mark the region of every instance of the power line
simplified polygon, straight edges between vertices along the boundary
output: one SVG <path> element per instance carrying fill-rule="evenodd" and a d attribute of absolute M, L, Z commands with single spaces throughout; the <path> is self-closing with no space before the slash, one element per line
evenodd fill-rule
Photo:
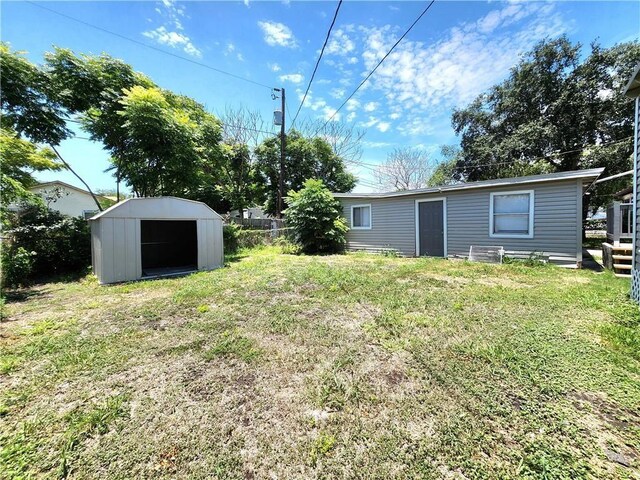
<path fill-rule="evenodd" d="M 535 162 L 541 160 L 547 160 L 555 156 L 561 156 L 586 150 L 586 149 L 594 147 L 604 147 L 613 145 L 627 141 L 633 138 L 633 136 L 629 136 L 618 140 L 597 145 L 587 145 L 581 148 L 556 153 L 552 155 L 543 156 L 525 160 L 524 162 Z M 452 166 L 453 169 L 459 169 L 496 166 L 501 165 L 515 165 L 520 161 L 501 162 L 497 162 L 485 164 L 475 164 L 467 166 Z M 383 164 L 375 164 L 358 161 L 352 161 L 351 164 L 364 168 L 367 168 L 371 170 L 375 170 Z"/>
<path fill-rule="evenodd" d="M 292 122 L 290 129 L 294 127 L 297 118 L 306 99 L 311 86 L 328 42 L 332 30 L 336 21 L 340 8 L 342 4 L 342 0 L 339 1 L 334 14 L 333 19 L 328 30 L 325 40 L 318 58 L 315 65 L 313 72 L 310 79 L 303 97 Z"/>
<path fill-rule="evenodd" d="M 271 135 L 275 135 L 275 133 L 267 131 L 239 125 L 231 124 L 220 122 L 223 127 L 235 128 L 260 133 Z M 83 122 L 73 119 L 65 119 L 69 122 L 81 124 Z M 88 140 L 92 140 L 84 137 L 74 136 L 73 138 L 83 139 Z"/>
<path fill-rule="evenodd" d="M 436 1 L 432 0 L 428 5 L 399 39 L 394 44 L 391 48 L 371 71 L 342 104 L 313 135 L 316 136 L 320 130 L 324 128 L 358 91 L 368 80 L 384 61 L 393 51 L 396 47 L 408 34 L 418 22 L 429 10 Z"/>
<path fill-rule="evenodd" d="M 27 0 L 25 2 L 42 9 L 89 27 L 100 31 L 134 43 L 136 44 L 182 60 L 222 74 L 260 86 L 272 90 L 271 86 L 228 72 L 198 61 L 165 50 L 135 39 L 104 28 L 63 13 L 40 4 Z"/>

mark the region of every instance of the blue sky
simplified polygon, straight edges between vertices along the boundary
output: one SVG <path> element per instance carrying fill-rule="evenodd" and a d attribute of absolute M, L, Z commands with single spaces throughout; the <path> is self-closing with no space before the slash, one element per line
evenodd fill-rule
<path fill-rule="evenodd" d="M 605 46 L 638 38 L 640 31 L 640 2 L 469 2 L 437 1 L 377 72 L 336 117 L 366 130 L 362 163 L 379 164 L 393 148 L 408 146 L 428 149 L 437 160 L 440 145 L 459 143 L 450 125 L 451 110 L 464 105 L 507 75 L 510 67 L 540 39 L 564 34 L 586 45 L 596 39 Z M 176 2 L 167 0 L 136 2 L 45 2 L 41 5 L 121 35 L 267 85 L 286 88 L 290 115 L 297 109 L 334 12 L 337 2 L 204 2 Z M 162 87 L 191 96 L 215 113 L 230 107 L 246 106 L 270 119 L 278 101 L 273 101 L 267 88 L 233 78 L 103 32 L 24 2 L 2 2 L 1 37 L 16 49 L 27 51 L 30 59 L 38 64 L 53 45 L 70 48 L 79 53 L 107 53 L 127 61 Z M 324 57 L 298 120 L 329 118 L 426 5 L 426 2 L 366 2 L 344 1 Z M 96 189 L 115 188 L 114 178 L 104 171 L 108 166 L 108 156 L 98 144 L 82 139 L 66 140 L 60 149 L 67 160 Z M 371 191 L 371 168 L 352 166 L 352 170 L 362 179 L 356 191 Z M 69 172 L 38 174 L 41 180 L 56 178 L 81 186 Z"/>

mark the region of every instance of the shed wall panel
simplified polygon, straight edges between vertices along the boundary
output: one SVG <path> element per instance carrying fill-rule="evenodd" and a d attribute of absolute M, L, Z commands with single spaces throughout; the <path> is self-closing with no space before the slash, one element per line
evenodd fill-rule
<path fill-rule="evenodd" d="M 396 249 L 403 255 L 413 257 L 416 253 L 415 201 L 438 197 L 447 197 L 447 251 L 449 255 L 467 256 L 471 245 L 485 246 L 500 245 L 510 252 L 542 252 L 546 255 L 562 258 L 574 263 L 578 258 L 578 232 L 581 225 L 581 214 L 578 210 L 579 204 L 575 179 L 528 185 L 524 187 L 520 185 L 454 192 L 447 192 L 378 199 L 356 198 L 340 198 L 344 216 L 351 228 L 351 206 L 356 205 L 371 204 L 371 230 L 349 230 L 347 235 L 348 249 L 356 250 L 379 251 L 386 248 Z M 491 193 L 524 190 L 534 190 L 534 238 L 493 238 L 489 236 L 489 205 Z"/>
<path fill-rule="evenodd" d="M 116 281 L 126 280 L 127 274 L 127 258 L 126 219 L 116 218 L 112 219 L 113 225 L 113 258 L 114 264 L 113 279 Z"/>
<path fill-rule="evenodd" d="M 102 282 L 107 283 L 114 282 L 115 275 L 114 264 L 115 260 L 114 239 L 114 223 L 112 218 L 105 218 L 101 223 L 102 259 Z"/>

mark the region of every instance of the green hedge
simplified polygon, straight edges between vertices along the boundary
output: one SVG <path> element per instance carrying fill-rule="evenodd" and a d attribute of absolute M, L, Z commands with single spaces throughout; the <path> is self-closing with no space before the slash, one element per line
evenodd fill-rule
<path fill-rule="evenodd" d="M 27 206 L 19 213 L 9 220 L 6 232 L 7 239 L 2 246 L 2 282 L 4 286 L 13 286 L 24 285 L 37 278 L 62 274 L 77 273 L 86 269 L 91 263 L 90 229 L 87 221 L 79 217 L 73 218 L 47 208 L 42 205 L 34 204 Z"/>

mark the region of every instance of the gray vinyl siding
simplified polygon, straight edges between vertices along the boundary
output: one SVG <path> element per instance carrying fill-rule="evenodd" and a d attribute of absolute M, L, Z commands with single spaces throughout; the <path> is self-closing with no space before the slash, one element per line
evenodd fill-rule
<path fill-rule="evenodd" d="M 340 198 L 345 218 L 351 228 L 351 205 L 371 204 L 372 227 L 368 230 L 349 230 L 347 237 L 349 250 L 379 251 L 385 249 L 394 249 L 404 256 L 416 256 L 415 201 L 420 200 L 444 197 L 446 201 L 447 256 L 468 256 L 470 245 L 483 246 L 503 246 L 508 254 L 529 254 L 536 251 L 560 263 L 575 263 L 581 260 L 581 184 L 579 180 L 570 180 L 526 185 L 520 185 L 387 198 Z M 491 192 L 504 192 L 534 189 L 534 238 L 490 238 L 489 233 L 489 205 Z"/>

